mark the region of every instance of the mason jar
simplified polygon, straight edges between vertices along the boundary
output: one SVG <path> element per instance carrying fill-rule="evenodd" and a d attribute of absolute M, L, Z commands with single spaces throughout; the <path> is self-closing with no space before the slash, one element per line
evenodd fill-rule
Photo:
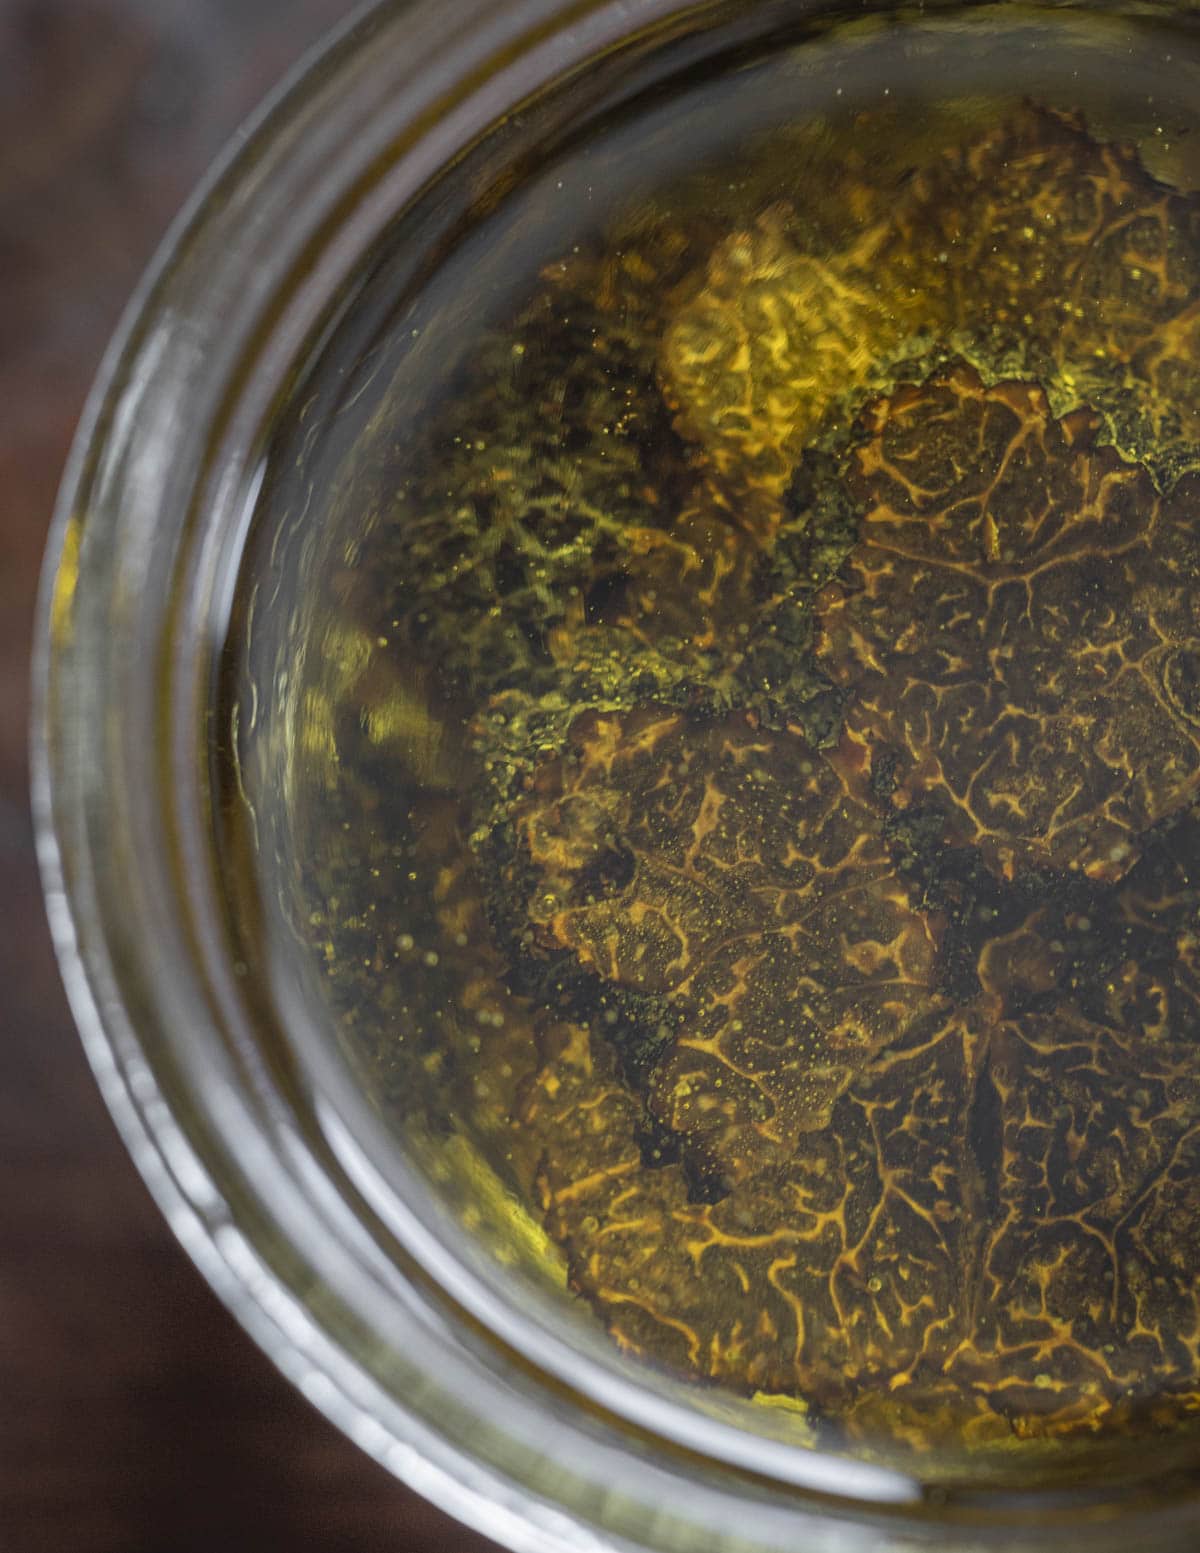
<path fill-rule="evenodd" d="M 173 228 L 106 359 L 69 464 L 51 540 L 41 610 L 34 765 L 41 862 L 63 975 L 96 1077 L 137 1164 L 188 1254 L 255 1341 L 333 1423 L 406 1483 L 464 1522 L 522 1553 L 917 1549 L 1194 1547 L 1200 1535 L 1195 1446 L 1185 1433 L 1105 1444 L 1035 1476 L 823 1443 L 793 1410 L 765 1407 L 641 1362 L 616 1347 L 574 1294 L 535 1225 L 517 1215 L 486 1139 L 455 1131 L 454 1090 L 424 1083 L 437 1058 L 427 1038 L 412 1072 L 395 1052 L 356 1045 L 355 1021 L 322 990 L 322 933 L 308 934 L 305 827 L 327 800 L 328 784 L 297 764 L 297 738 L 325 739 L 319 708 L 363 674 L 347 667 L 337 580 L 350 564 L 338 518 L 355 491 L 337 482 L 367 446 L 374 413 L 402 426 L 483 303 L 469 291 L 422 313 L 422 290 L 477 222 L 590 126 L 668 93 L 673 80 L 786 34 L 805 111 L 846 90 L 878 93 L 899 43 L 888 6 L 860 7 L 842 54 L 807 68 L 805 51 L 845 18 L 820 0 L 388 0 L 366 11 L 295 75 L 230 149 Z M 368 354 L 376 330 L 415 343 L 388 360 L 386 392 L 370 374 L 356 380 L 371 414 L 311 374 L 329 340 L 351 337 Z M 1144 4 L 1133 19 L 1109 11 L 1102 39 L 1128 47 L 1131 73 L 1154 74 Z M 232 755 L 258 830 L 232 833 L 222 779 Z M 1054 11 L 1086 63 L 1086 7 Z M 572 206 L 538 206 L 568 247 L 582 194 Z M 971 7 L 980 49 L 1010 8 Z M 1196 49 L 1188 17 L 1163 10 L 1181 57 Z M 305 464 L 308 432 L 337 426 L 330 455 Z M 403 785 L 421 751 L 379 744 Z M 253 625 L 238 590 L 250 564 L 258 581 Z M 952 12 L 930 5 L 919 16 L 933 30 Z M 256 696 L 230 692 L 240 672 Z M 288 501 L 267 499 L 291 475 Z"/>

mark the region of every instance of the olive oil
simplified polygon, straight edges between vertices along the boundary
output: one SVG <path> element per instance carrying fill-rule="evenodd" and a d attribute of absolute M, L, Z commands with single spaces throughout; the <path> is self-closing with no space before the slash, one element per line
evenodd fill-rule
<path fill-rule="evenodd" d="M 922 1449 L 1040 1448 L 1182 1426 L 1200 1402 L 1200 426 L 1200 54 L 1188 29 L 1161 19 L 989 7 L 799 30 L 672 76 L 473 197 L 417 265 L 413 214 L 338 308 L 272 435 L 220 681 L 220 835 L 240 956 L 264 981 L 286 974 L 353 1061 L 376 1104 L 478 1237 L 518 1273 L 557 1282 L 626 1354 L 677 1376 L 802 1410 L 827 1439 Z"/>

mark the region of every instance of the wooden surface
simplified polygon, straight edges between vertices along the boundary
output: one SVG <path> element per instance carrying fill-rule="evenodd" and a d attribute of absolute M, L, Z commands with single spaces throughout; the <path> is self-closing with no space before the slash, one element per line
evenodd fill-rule
<path fill-rule="evenodd" d="M 482 1553 L 487 1547 L 409 1494 L 342 1439 L 289 1388 L 225 1314 L 172 1239 L 131 1167 L 94 1089 L 60 991 L 42 913 L 26 799 L 27 668 L 36 574 L 59 474 L 90 378 L 127 295 L 180 201 L 247 111 L 308 44 L 349 10 L 349 0 L 0 0 L 0 922 L 0 1550 L 4 1553 L 167 1553 L 441 1550 Z"/>

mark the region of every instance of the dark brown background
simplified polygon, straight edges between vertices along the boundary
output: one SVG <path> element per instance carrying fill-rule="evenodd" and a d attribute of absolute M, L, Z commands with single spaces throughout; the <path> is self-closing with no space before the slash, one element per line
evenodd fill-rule
<path fill-rule="evenodd" d="M 218 1305 L 169 1235 L 126 1157 L 92 1084 L 60 990 L 41 908 L 26 794 L 27 672 L 36 576 L 57 482 L 91 376 L 126 298 L 179 203 L 248 110 L 310 43 L 351 9 L 350 0 L 0 0 L 0 1547 L 7 1553 L 209 1553 L 214 1549 L 483 1552 L 487 1546 L 414 1498 L 343 1440 L 282 1381 Z"/>

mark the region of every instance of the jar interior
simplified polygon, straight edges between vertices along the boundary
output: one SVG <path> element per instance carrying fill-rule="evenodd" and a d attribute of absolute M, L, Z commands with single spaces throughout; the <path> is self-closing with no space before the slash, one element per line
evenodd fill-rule
<path fill-rule="evenodd" d="M 1000 6 L 849 17 L 705 8 L 693 29 L 629 46 L 517 106 L 398 215 L 298 361 L 246 483 L 254 519 L 226 561 L 236 585 L 212 682 L 214 834 L 235 957 L 272 1021 L 286 999 L 348 1067 L 388 1140 L 512 1295 L 555 1305 L 572 1341 L 682 1387 L 696 1411 L 774 1440 L 903 1466 L 924 1480 L 1040 1483 L 1106 1472 L 1130 1441 L 1186 1436 L 1200 1393 L 1193 1133 L 1200 1138 L 1200 1057 L 1193 1063 L 1195 681 L 1200 631 L 1190 625 L 1194 351 L 1189 312 L 1200 297 L 1200 53 L 1171 17 Z M 1161 731 L 1120 676 L 1154 660 Z M 1110 773 L 1158 762 L 1173 776 L 1116 793 Z M 967 577 L 960 610 L 929 577 Z M 1061 564 L 1061 590 L 1035 599 L 1033 581 Z M 988 614 L 1005 583 L 1033 602 Z M 1059 674 L 1062 661 L 1095 665 L 1093 685 Z M 1165 622 L 1152 642 L 1129 645 L 1144 619 Z"/>

